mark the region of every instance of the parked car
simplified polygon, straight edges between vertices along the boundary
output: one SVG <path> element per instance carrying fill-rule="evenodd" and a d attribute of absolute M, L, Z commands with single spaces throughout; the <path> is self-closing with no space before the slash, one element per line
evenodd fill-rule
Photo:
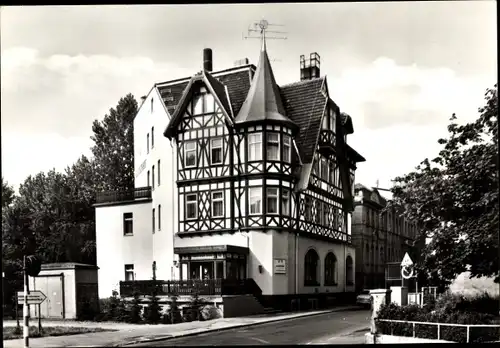
<path fill-rule="evenodd" d="M 366 307 L 370 307 L 371 305 L 371 297 L 369 291 L 370 290 L 364 290 L 357 296 L 356 300 L 356 304 L 359 305 Z"/>

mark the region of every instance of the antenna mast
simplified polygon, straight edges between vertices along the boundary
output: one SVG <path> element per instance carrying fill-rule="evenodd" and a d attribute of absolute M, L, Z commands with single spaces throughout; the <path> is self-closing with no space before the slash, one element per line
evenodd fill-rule
<path fill-rule="evenodd" d="M 268 33 L 275 34 L 288 34 L 283 31 L 269 30 L 268 31 L 269 27 L 277 26 L 284 27 L 284 25 L 278 24 L 270 24 L 267 20 L 263 19 L 261 21 L 256 21 L 248 27 L 247 36 L 243 35 L 243 39 L 260 39 L 265 42 L 266 39 L 278 39 L 285 40 L 288 38 L 285 36 L 269 36 Z M 257 37 L 255 33 L 259 33 Z"/>

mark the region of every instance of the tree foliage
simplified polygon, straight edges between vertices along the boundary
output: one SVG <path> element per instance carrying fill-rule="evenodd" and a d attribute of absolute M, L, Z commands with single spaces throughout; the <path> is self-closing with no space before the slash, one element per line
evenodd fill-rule
<path fill-rule="evenodd" d="M 13 189 L 8 183 L 4 181 L 3 176 L 1 180 L 2 182 L 2 208 L 6 207 L 12 203 L 14 199 L 15 194 Z"/>
<path fill-rule="evenodd" d="M 404 216 L 419 226 L 421 231 L 421 238 L 432 238 L 422 251 L 421 264 L 416 266 L 429 278 L 440 284 L 448 284 L 464 271 L 470 271 L 471 277 L 495 276 L 498 283 L 498 213 L 498 90 L 496 84 L 493 89 L 487 89 L 485 96 L 485 106 L 479 109 L 479 117 L 473 122 L 462 125 L 457 124 L 457 117 L 453 113 L 448 128 L 448 138 L 437 140 L 443 147 L 438 156 L 430 161 L 426 159 L 412 172 L 394 180 L 392 206 L 404 207 Z"/>
<path fill-rule="evenodd" d="M 133 161 L 134 157 L 133 144 L 133 120 L 138 110 L 138 104 L 132 94 L 129 94 L 120 99 L 116 108 L 111 108 L 109 112 L 104 118 L 102 122 L 95 120 L 93 124 L 92 129 L 94 134 L 91 138 L 95 143 L 92 148 L 92 152 L 94 156 L 96 188 L 100 190 L 126 190 L 134 188 L 134 174 Z"/>

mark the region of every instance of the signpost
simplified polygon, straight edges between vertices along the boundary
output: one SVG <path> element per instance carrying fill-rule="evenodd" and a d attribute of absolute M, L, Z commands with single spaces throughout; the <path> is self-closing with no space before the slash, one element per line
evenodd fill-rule
<path fill-rule="evenodd" d="M 29 348 L 29 311 L 28 307 L 29 303 L 28 299 L 29 297 L 29 276 L 36 277 L 40 273 L 41 267 L 41 261 L 37 257 L 33 255 L 24 256 L 24 282 L 23 305 L 23 315 L 24 319 L 23 326 L 23 334 L 24 348 Z M 43 300 L 37 293 L 36 298 L 32 297 L 32 301 L 38 302 L 38 304 L 42 303 L 46 298 L 43 293 L 39 292 L 43 296 Z M 39 314 L 39 329 L 41 329 L 41 320 Z"/>
<path fill-rule="evenodd" d="M 29 291 L 27 298 L 27 304 L 30 305 L 38 305 L 44 302 L 46 298 L 48 297 L 39 290 Z M 24 298 L 23 300 L 24 292 L 22 291 L 17 292 L 18 298 L 18 304 L 23 304 L 24 302 Z"/>

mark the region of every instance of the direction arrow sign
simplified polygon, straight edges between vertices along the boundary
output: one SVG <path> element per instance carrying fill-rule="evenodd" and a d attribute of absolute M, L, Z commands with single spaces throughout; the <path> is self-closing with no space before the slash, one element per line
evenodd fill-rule
<path fill-rule="evenodd" d="M 40 304 L 44 302 L 46 298 L 45 294 L 38 290 L 33 290 L 35 291 L 30 291 L 28 294 L 28 305 L 35 305 Z M 18 298 L 18 304 L 24 304 L 24 292 L 22 291 L 17 292 Z"/>
<path fill-rule="evenodd" d="M 401 266 L 406 267 L 413 265 L 413 262 L 410 257 L 408 253 L 405 253 L 404 257 L 401 263 Z"/>

